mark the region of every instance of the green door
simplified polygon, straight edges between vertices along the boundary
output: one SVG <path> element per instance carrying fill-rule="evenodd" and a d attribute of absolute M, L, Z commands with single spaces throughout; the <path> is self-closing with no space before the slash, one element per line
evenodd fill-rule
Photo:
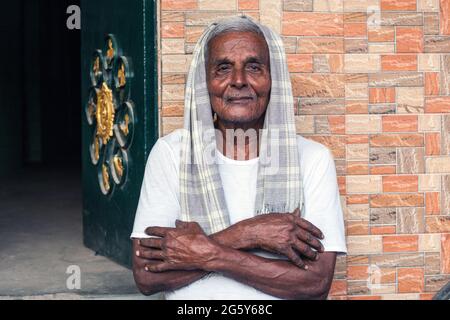
<path fill-rule="evenodd" d="M 99 254 L 107 256 L 123 265 L 131 266 L 131 243 L 129 239 L 138 202 L 147 157 L 158 136 L 157 119 L 158 102 L 157 95 L 156 5 L 154 1 L 146 0 L 82 0 L 81 5 L 81 40 L 82 122 L 82 172 L 84 244 Z"/>

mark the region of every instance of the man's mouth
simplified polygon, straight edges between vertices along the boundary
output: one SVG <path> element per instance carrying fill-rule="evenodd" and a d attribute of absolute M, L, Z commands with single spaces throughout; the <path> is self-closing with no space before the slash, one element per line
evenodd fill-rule
<path fill-rule="evenodd" d="M 225 100 L 229 103 L 244 104 L 249 102 L 253 100 L 254 98 L 251 96 L 241 96 L 237 97 L 230 97 Z"/>

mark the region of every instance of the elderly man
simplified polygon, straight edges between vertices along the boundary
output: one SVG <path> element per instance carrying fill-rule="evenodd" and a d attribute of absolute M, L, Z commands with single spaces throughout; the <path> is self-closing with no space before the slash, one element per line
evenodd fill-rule
<path fill-rule="evenodd" d="M 346 252 L 343 220 L 333 158 L 328 149 L 320 144 L 296 135 L 292 91 L 280 37 L 269 29 L 243 16 L 228 19 L 212 24 L 204 33 L 196 46 L 186 86 L 184 127 L 158 140 L 148 159 L 133 231 L 133 268 L 136 284 L 143 294 L 165 292 L 166 299 L 322 299 L 327 297 L 333 276 L 337 254 Z"/>

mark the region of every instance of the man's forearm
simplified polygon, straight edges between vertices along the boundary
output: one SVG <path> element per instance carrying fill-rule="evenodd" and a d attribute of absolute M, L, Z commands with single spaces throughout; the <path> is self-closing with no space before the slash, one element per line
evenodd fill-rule
<path fill-rule="evenodd" d="M 199 280 L 210 272 L 202 270 L 186 271 L 168 271 L 160 273 L 155 273 L 148 271 L 142 271 L 141 269 L 139 276 L 135 276 L 137 284 L 142 293 L 150 295 L 159 292 L 176 290 Z M 243 241 L 241 236 L 239 234 L 238 225 L 233 225 L 226 229 L 212 235 L 210 237 L 222 246 L 238 249 L 248 249 L 252 248 L 251 242 Z"/>
<path fill-rule="evenodd" d="M 220 255 L 206 266 L 205 269 L 212 272 L 218 272 L 255 288 L 270 295 L 285 299 L 322 299 L 326 298 L 332 280 L 324 276 L 323 267 L 331 264 L 334 271 L 335 253 L 327 253 L 319 255 L 321 260 L 311 262 L 307 271 L 296 266 L 289 261 L 269 259 L 257 256 L 256 255 L 222 246 Z"/>

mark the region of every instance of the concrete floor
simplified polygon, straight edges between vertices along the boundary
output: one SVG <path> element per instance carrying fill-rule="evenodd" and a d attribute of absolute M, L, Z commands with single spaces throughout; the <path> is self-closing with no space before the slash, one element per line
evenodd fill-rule
<path fill-rule="evenodd" d="M 154 299 L 159 297 L 145 297 L 136 290 L 131 271 L 101 256 L 96 256 L 94 252 L 84 247 L 82 241 L 81 205 L 81 186 L 80 171 L 76 169 L 60 168 L 36 168 L 26 170 L 13 178 L 1 179 L 0 188 L 0 299 Z M 80 266 L 81 273 L 81 288 L 77 290 L 68 290 L 66 283 L 68 277 L 67 268 L 72 265 Z"/>

